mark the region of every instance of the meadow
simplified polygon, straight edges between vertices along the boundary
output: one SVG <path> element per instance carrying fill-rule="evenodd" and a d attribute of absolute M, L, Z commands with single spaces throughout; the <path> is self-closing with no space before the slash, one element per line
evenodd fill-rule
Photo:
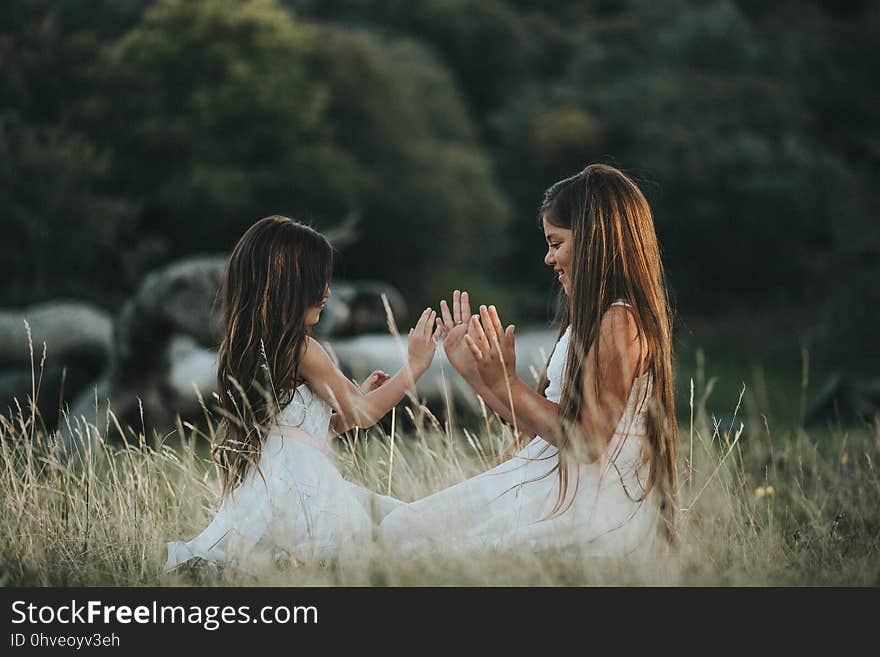
<path fill-rule="evenodd" d="M 72 452 L 41 427 L 41 417 L 30 406 L 18 406 L 13 414 L 0 417 L 0 583 L 7 586 L 323 585 L 336 586 L 519 585 L 875 586 L 880 584 L 880 422 L 806 430 L 797 424 L 775 423 L 761 408 L 761 397 L 744 385 L 734 399 L 717 399 L 716 379 L 703 371 L 705 357 L 701 355 L 691 377 L 677 381 L 687 400 L 679 405 L 677 546 L 651 559 L 580 559 L 568 553 L 507 552 L 404 563 L 387 558 L 378 547 L 356 568 L 294 566 L 249 573 L 198 568 L 163 575 L 165 541 L 191 538 L 208 523 L 218 503 L 218 479 L 209 455 L 214 426 L 208 413 L 200 424 L 182 423 L 168 435 L 118 425 L 111 411 L 102 424 L 65 416 L 64 424 L 76 438 Z M 487 411 L 467 428 L 437 417 L 412 399 L 389 423 L 338 440 L 337 453 L 345 476 L 374 490 L 411 501 L 499 463 L 513 442 L 512 430 Z"/>

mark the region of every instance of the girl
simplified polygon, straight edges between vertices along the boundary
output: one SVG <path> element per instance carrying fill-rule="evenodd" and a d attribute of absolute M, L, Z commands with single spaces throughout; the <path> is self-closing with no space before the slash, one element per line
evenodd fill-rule
<path fill-rule="evenodd" d="M 674 415 L 670 319 L 662 265 L 650 208 L 637 186 L 621 172 L 609 166 L 591 165 L 573 177 L 555 183 L 546 193 L 538 215 L 548 246 L 544 262 L 555 271 L 563 291 L 563 321 L 557 341 L 536 392 L 516 377 L 514 326 L 503 328 L 495 306 L 481 306 L 479 315 L 470 315 L 468 293 L 454 292 L 452 313 L 444 300 L 438 322 L 450 362 L 495 411 L 519 431 L 534 437 L 515 457 L 470 480 L 392 511 L 380 525 L 383 541 L 410 554 L 432 547 L 439 549 L 514 546 L 576 548 L 586 555 L 618 556 L 651 546 L 659 529 L 671 541 L 675 484 L 674 447 L 676 424 Z"/>
<path fill-rule="evenodd" d="M 407 364 L 392 377 L 376 371 L 360 390 L 334 365 L 325 349 L 309 335 L 328 299 L 332 264 L 332 247 L 321 234 L 286 217 L 274 216 L 257 221 L 243 236 L 230 256 L 223 287 L 224 334 L 219 350 L 218 387 L 222 421 L 213 453 L 222 479 L 222 505 L 213 520 L 201 534 L 189 542 L 169 542 L 166 571 L 196 556 L 216 564 L 232 560 L 254 566 L 266 562 L 320 562 L 357 556 L 371 540 L 376 521 L 394 505 L 396 500 L 375 495 L 344 480 L 331 458 L 330 437 L 354 426 L 371 426 L 395 406 L 431 364 L 440 327 L 432 334 L 436 312 L 426 308 L 409 336 Z"/>

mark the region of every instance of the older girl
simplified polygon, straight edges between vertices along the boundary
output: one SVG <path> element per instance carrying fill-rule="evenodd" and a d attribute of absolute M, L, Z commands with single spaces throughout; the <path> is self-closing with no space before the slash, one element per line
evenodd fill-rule
<path fill-rule="evenodd" d="M 517 455 L 486 473 L 392 511 L 381 523 L 381 535 L 388 546 L 410 554 L 487 547 L 574 548 L 586 555 L 619 556 L 651 547 L 658 531 L 671 541 L 675 486 L 675 438 L 670 319 L 661 260 L 650 208 L 638 187 L 618 169 L 595 164 L 547 189 L 538 217 L 548 246 L 544 262 L 554 270 L 564 293 L 564 312 L 558 340 L 536 391 L 516 377 L 514 326 L 503 327 L 494 305 L 471 316 L 467 293 L 454 292 L 452 311 L 443 300 L 439 322 L 449 361 L 498 414 L 532 439 Z"/>

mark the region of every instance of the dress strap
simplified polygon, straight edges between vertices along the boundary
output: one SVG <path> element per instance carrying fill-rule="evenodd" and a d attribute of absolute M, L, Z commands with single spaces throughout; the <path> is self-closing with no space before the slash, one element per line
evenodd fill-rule
<path fill-rule="evenodd" d="M 623 299 L 618 299 L 613 302 L 610 306 L 623 306 L 631 309 L 634 307 L 629 302 Z M 642 362 L 639 369 L 644 368 L 644 371 L 638 376 L 643 377 L 648 375 L 648 372 L 644 362 Z"/>
<path fill-rule="evenodd" d="M 273 435 L 277 435 L 303 443 L 312 447 L 325 454 L 330 454 L 330 446 L 327 440 L 323 441 L 298 427 L 275 423 L 267 429 L 267 436 Z"/>

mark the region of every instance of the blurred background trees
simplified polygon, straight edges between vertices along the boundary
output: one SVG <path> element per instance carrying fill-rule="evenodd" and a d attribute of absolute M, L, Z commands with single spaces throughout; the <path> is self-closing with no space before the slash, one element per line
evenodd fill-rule
<path fill-rule="evenodd" d="M 355 236 L 340 248 L 338 276 L 383 278 L 398 287 L 415 307 L 432 304 L 453 286 L 467 286 L 504 307 L 516 322 L 546 320 L 553 277 L 542 264 L 543 243 L 535 211 L 546 186 L 594 161 L 612 162 L 635 176 L 651 201 L 679 314 L 721 317 L 730 312 L 796 310 L 828 357 L 877 372 L 880 358 L 870 342 L 880 303 L 876 282 L 880 273 L 880 136 L 877 123 L 880 89 L 874 57 L 880 1 L 632 0 L 425 0 L 403 3 L 387 0 L 9 0 L 0 9 L 0 176 L 2 305 L 21 305 L 59 296 L 77 296 L 114 309 L 151 268 L 191 253 L 228 251 L 249 223 L 272 212 L 293 216 L 325 229 L 356 218 Z"/>

